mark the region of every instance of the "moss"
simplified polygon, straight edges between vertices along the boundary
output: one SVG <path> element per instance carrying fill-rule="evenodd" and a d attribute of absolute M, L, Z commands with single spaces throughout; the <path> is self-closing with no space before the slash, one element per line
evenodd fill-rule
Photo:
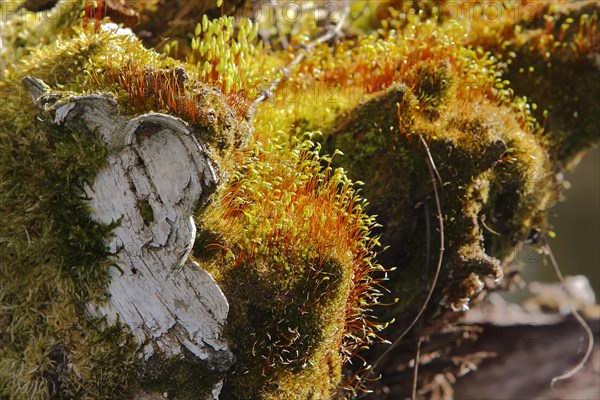
<path fill-rule="evenodd" d="M 598 37 L 598 20 L 600 13 L 600 8 L 597 3 L 591 2 L 577 7 L 558 7 L 556 11 L 549 10 L 537 20 L 538 25 L 543 20 L 551 19 L 553 27 L 551 33 L 531 30 L 526 30 L 512 39 L 506 49 L 516 54 L 507 69 L 506 77 L 510 82 L 516 93 L 526 96 L 529 100 L 537 105 L 533 115 L 544 124 L 546 138 L 556 150 L 552 157 L 566 167 L 585 150 L 598 141 L 600 121 L 600 105 L 597 100 L 600 96 L 600 69 L 598 65 L 600 54 L 600 41 Z M 548 49 L 541 44 L 549 40 L 554 48 Z"/>
<path fill-rule="evenodd" d="M 144 373 L 140 383 L 143 390 L 149 393 L 158 393 L 162 396 L 166 393 L 169 399 L 184 400 L 206 399 L 211 398 L 212 393 L 212 389 L 222 378 L 222 374 L 212 370 L 203 363 L 198 361 L 197 357 L 192 354 L 185 353 L 179 357 L 173 358 L 166 358 L 160 354 L 155 354 L 144 367 Z"/>
<path fill-rule="evenodd" d="M 196 80 L 183 81 L 184 88 L 176 86 L 180 64 L 143 47 L 140 42 L 119 32 L 72 26 L 67 30 L 57 33 L 54 41 L 33 51 L 3 71 L 0 141 L 1 180 L 0 217 L 5 222 L 0 229 L 1 253 L 0 296 L 3 308 L 0 330 L 0 397 L 41 399 L 52 398 L 78 398 L 111 399 L 131 397 L 131 386 L 159 372 L 145 369 L 137 342 L 128 330 L 117 325 L 110 327 L 103 320 L 90 319 L 86 310 L 89 304 L 99 304 L 105 300 L 105 289 L 109 282 L 108 268 L 116 261 L 105 244 L 114 226 L 105 226 L 92 220 L 83 188 L 93 182 L 97 173 L 106 165 L 107 149 L 89 130 L 72 131 L 47 121 L 22 88 L 20 80 L 25 76 L 32 75 L 46 82 L 53 91 L 68 95 L 98 92 L 115 94 L 123 112 L 132 116 L 148 111 L 168 111 L 191 123 L 198 138 L 207 142 L 212 155 L 219 160 L 233 147 L 240 144 L 250 125 L 227 104 L 222 93 Z M 171 82 L 171 91 L 181 89 L 180 97 L 193 96 L 206 117 L 195 122 L 188 111 L 162 101 L 156 90 L 149 87 L 142 93 L 127 92 L 128 84 L 139 78 L 138 71 L 147 82 Z M 196 373 L 209 379 L 211 375 L 195 367 L 180 372 L 162 383 L 179 385 L 178 394 L 184 398 L 196 398 Z M 141 209 L 145 222 L 153 220 L 152 211 L 146 203 Z M 144 95 L 158 101 L 142 101 Z"/>
<path fill-rule="evenodd" d="M 272 141 L 265 144 L 254 142 L 244 153 L 232 178 L 203 220 L 194 253 L 220 284 L 230 303 L 226 336 L 238 359 L 229 377 L 227 389 L 239 398 L 292 399 L 313 399 L 328 398 L 340 385 L 342 364 L 362 346 L 367 346 L 376 338 L 372 331 L 383 326 L 369 320 L 370 309 L 377 301 L 376 279 L 371 275 L 382 269 L 374 263 L 374 248 L 378 243 L 367 234 L 373 226 L 373 220 L 362 213 L 363 204 L 342 170 L 322 169 L 320 162 L 332 162 L 312 148 L 313 142 L 296 143 L 291 149 Z"/>
<path fill-rule="evenodd" d="M 449 250 L 446 254 L 447 282 L 456 283 L 453 293 L 446 292 L 446 304 L 461 309 L 475 293 L 473 273 L 481 280 L 485 277 L 499 279 L 502 274 L 500 262 L 507 258 L 518 241 L 526 238 L 532 229 L 544 229 L 545 212 L 557 194 L 551 153 L 534 116 L 535 106 L 516 96 L 502 76 L 503 65 L 494 53 L 467 46 L 471 25 L 446 23 L 442 1 L 418 2 L 424 12 L 401 12 L 401 8 L 385 10 L 378 34 L 362 35 L 333 47 L 320 46 L 303 59 L 290 83 L 306 89 L 335 82 L 341 88 L 336 93 L 336 108 L 305 96 L 283 111 L 266 107 L 257 114 L 257 124 L 270 124 L 277 129 L 293 132 L 295 127 L 316 124 L 325 132 L 324 145 L 329 153 L 341 148 L 345 156 L 337 159 L 336 165 L 345 167 L 352 179 L 367 182 L 363 192 L 370 202 L 369 212 L 377 215 L 384 227 L 377 231 L 388 249 L 378 257 L 384 265 L 399 267 L 394 280 L 392 298 L 399 297 L 398 313 L 406 306 L 418 304 L 419 288 L 433 271 L 431 257 L 437 245 L 436 234 L 427 244 L 425 204 L 432 199 L 431 185 L 424 152 L 417 142 L 420 135 L 428 142 L 443 180 L 443 200 Z M 430 219 L 433 205 L 428 204 Z"/>
<path fill-rule="evenodd" d="M 598 32 L 599 5 L 596 1 L 562 2 L 544 0 L 516 5 L 508 3 L 492 3 L 488 8 L 498 14 L 492 17 L 486 15 L 485 7 L 474 7 L 472 1 L 453 2 L 451 7 L 444 7 L 445 1 L 441 2 L 441 10 L 452 10 L 452 15 L 440 14 L 440 20 L 457 19 L 457 15 L 465 16 L 459 21 L 469 27 L 464 45 L 492 52 L 501 62 L 505 71 L 503 78 L 510 83 L 511 90 L 518 95 L 525 96 L 532 107 L 531 113 L 542 126 L 548 144 L 556 149 L 551 155 L 558 167 L 564 167 L 577 160 L 579 154 L 598 141 L 599 107 L 597 99 L 600 95 L 600 70 L 598 66 L 600 47 Z"/>
<path fill-rule="evenodd" d="M 98 91 L 115 95 L 124 113 L 132 116 L 151 111 L 167 112 L 184 119 L 220 166 L 225 185 L 214 195 L 209 212 L 199 218 L 194 256 L 220 283 L 231 305 L 226 335 L 239 360 L 227 380 L 225 391 L 240 398 L 322 399 L 356 383 L 342 377 L 342 367 L 364 346 L 369 346 L 386 324 L 375 322 L 372 307 L 382 301 L 376 288 L 387 273 L 378 263 L 398 267 L 388 286 L 399 302 L 387 312 L 401 319 L 412 318 L 428 285 L 439 246 L 426 153 L 418 138 L 425 138 L 442 180 L 441 195 L 447 241 L 442 279 L 435 301 L 459 311 L 502 274 L 501 265 L 520 241 L 545 227 L 545 212 L 559 192 L 553 177 L 583 149 L 597 141 L 597 41 L 597 5 L 587 4 L 576 12 L 580 24 L 567 21 L 570 5 L 562 12 L 546 5 L 517 24 L 504 13 L 495 24 L 488 23 L 477 5 L 471 21 L 448 23 L 443 0 L 411 2 L 388 0 L 389 10 L 357 1 L 350 12 L 361 19 L 352 27 L 357 34 L 332 46 L 321 44 L 305 55 L 269 103 L 258 108 L 253 122 L 249 106 L 262 77 L 268 81 L 294 57 L 288 50 L 254 51 L 255 27 L 226 18 L 198 25 L 200 5 L 178 8 L 179 2 L 145 2 L 153 17 L 142 12 L 143 24 L 191 41 L 169 42 L 164 51 L 187 59 L 181 62 L 147 49 L 136 39 L 90 22 L 86 28 L 68 22 L 73 12 L 57 9 L 56 23 L 32 23 L 33 13 L 2 26 L 2 61 L 20 61 L 3 69 L 0 89 L 3 96 L 0 159 L 2 166 L 0 218 L 11 222 L 0 228 L 2 247 L 1 299 L 6 312 L 0 316 L 0 395 L 27 398 L 126 398 L 133 383 L 183 399 L 203 397 L 219 376 L 187 354 L 173 361 L 156 355 L 145 368 L 137 357 L 139 350 L 126 330 L 84 317 L 86 304 L 102 302 L 112 260 L 103 243 L 113 227 L 91 222 L 82 189 L 104 165 L 106 151 L 91 132 L 71 132 L 42 121 L 22 92 L 19 80 L 33 74 L 61 93 L 81 94 Z M 294 32 L 291 45 L 299 47 L 320 32 L 318 24 L 303 20 Z M 341 148 L 345 156 L 324 157 L 318 144 L 293 139 L 317 128 L 325 133 L 322 143 L 331 155 Z M 179 27 L 166 27 L 155 18 L 182 14 L 185 18 Z M 146 223 L 153 219 L 153 210 L 144 202 L 139 208 Z M 388 250 L 376 258 L 377 234 Z M 361 196 L 348 177 L 366 182 Z M 256 131 L 247 149 L 240 151 L 255 124 Z M 573 88 L 562 83 L 579 77 Z M 368 214 L 377 214 L 383 228 Z"/>
<path fill-rule="evenodd" d="M 419 101 L 420 105 L 424 110 L 428 119 L 437 119 L 443 107 L 451 83 L 449 75 L 447 71 L 447 67 L 442 64 L 437 66 L 424 63 L 416 69 L 417 78 L 415 79 L 417 83 L 413 89 Z"/>
<path fill-rule="evenodd" d="M 148 200 L 145 200 L 139 204 L 139 209 L 143 220 L 145 225 L 148 226 L 154 221 L 154 214 L 151 206 Z"/>
<path fill-rule="evenodd" d="M 294 135 L 303 127 L 317 126 L 325 132 L 322 142 L 329 153 L 341 148 L 344 156 L 336 158 L 334 165 L 346 169 L 350 178 L 365 182 L 364 195 L 369 200 L 368 213 L 376 214 L 383 227 L 374 231 L 388 249 L 377 257 L 383 265 L 399 267 L 386 285 L 391 291 L 389 302 L 399 299 L 396 306 L 382 311 L 401 320 L 411 318 L 421 303 L 434 270 L 435 256 L 440 245 L 435 230 L 435 210 L 425 151 L 418 142 L 421 135 L 428 143 L 443 181 L 442 198 L 446 235 L 445 267 L 435 301 L 457 310 L 465 309 L 486 285 L 502 277 L 501 262 L 509 256 L 519 240 L 526 238 L 531 230 L 544 228 L 546 211 L 556 194 L 553 178 L 553 165 L 526 99 L 516 97 L 501 76 L 501 66 L 491 53 L 463 46 L 467 30 L 456 24 L 440 25 L 434 7 L 428 13 L 404 15 L 392 9 L 378 34 L 365 35 L 339 43 L 336 47 L 320 46 L 304 58 L 286 86 L 275 92 L 277 107 L 262 107 L 257 114 L 258 138 L 268 126 Z M 297 86 L 311 93 L 334 82 L 337 86 L 335 105 L 331 105 L 314 96 L 302 96 L 291 103 L 277 100 L 287 98 L 286 88 Z M 257 285 L 264 294 L 273 289 Z M 502 236 L 497 236 L 495 229 L 502 230 Z"/>
<path fill-rule="evenodd" d="M 268 271 L 262 273 L 253 270 L 248 274 L 248 267 L 244 266 L 230 271 L 222 277 L 223 288 L 232 305 L 226 335 L 235 349 L 238 361 L 232 376 L 235 380 L 233 391 L 241 398 L 290 399 L 316 399 L 327 398 L 340 382 L 342 360 L 339 353 L 343 332 L 343 310 L 348 293 L 349 274 L 334 260 L 326 260 L 319 266 L 320 272 L 311 271 L 314 260 L 310 258 L 294 260 L 298 264 L 292 276 L 281 279 L 278 265 L 262 265 Z"/>
<path fill-rule="evenodd" d="M 343 152 L 344 156 L 337 159 L 338 164 L 344 167 L 352 178 L 365 182 L 365 196 L 369 199 L 371 212 L 378 217 L 380 221 L 386 221 L 385 226 L 381 230 L 387 232 L 384 236 L 408 235 L 414 228 L 407 218 L 403 218 L 402 213 L 411 207 L 409 201 L 416 188 L 410 184 L 410 177 L 416 174 L 421 182 L 427 182 L 426 170 L 416 168 L 416 148 L 403 146 L 397 130 L 398 122 L 397 114 L 398 104 L 407 109 L 414 109 L 418 101 L 403 84 L 391 88 L 384 94 L 342 116 L 337 124 L 339 134 L 333 133 L 325 138 L 325 148 L 329 150 L 338 148 Z M 405 251 L 404 246 L 399 241 L 397 246 L 380 254 L 380 260 L 388 265 L 393 265 L 393 260 Z M 384 173 L 393 165 L 396 172 L 390 176 Z M 410 131 L 413 126 L 408 119 L 403 129 Z M 367 175 L 361 177 L 363 171 L 374 171 L 368 174 L 368 180 L 363 180 Z M 396 149 L 390 152 L 390 148 Z"/>
<path fill-rule="evenodd" d="M 450 97 L 445 107 L 436 107 L 435 115 L 423 109 L 420 99 L 427 93 L 442 93 L 454 97 L 458 93 L 448 82 L 456 81 L 453 85 L 460 85 L 460 73 L 441 79 L 432 78 L 431 74 L 419 72 L 412 90 L 404 85 L 396 85 L 340 117 L 335 131 L 326 138 L 326 149 L 340 148 L 347 156 L 336 159 L 339 165 L 347 168 L 350 178 L 366 182 L 364 193 L 370 201 L 369 212 L 376 214 L 384 226 L 380 231 L 382 244 L 390 248 L 379 257 L 384 265 L 398 267 L 387 286 L 392 290 L 391 298 L 399 298 L 399 303 L 391 312 L 397 315 L 412 315 L 408 310 L 417 306 L 423 291 L 418 289 L 433 271 L 433 259 L 439 244 L 433 229 L 427 244 L 427 222 L 424 209 L 432 200 L 431 183 L 423 149 L 415 136 L 420 135 L 427 141 L 443 183 L 441 190 L 446 236 L 445 275 L 438 299 L 445 297 L 445 304 L 459 310 L 483 288 L 483 277 L 499 279 L 502 275 L 499 261 L 508 256 L 519 240 L 525 239 L 530 229 L 544 227 L 544 213 L 555 193 L 551 183 L 551 165 L 539 139 L 518 121 L 510 107 L 500 106 L 484 99 L 471 98 L 472 104 L 466 107 Z M 502 233 L 501 239 L 492 235 L 489 226 Z M 429 204 L 430 225 L 436 210 Z M 417 63 L 416 71 L 423 71 Z"/>

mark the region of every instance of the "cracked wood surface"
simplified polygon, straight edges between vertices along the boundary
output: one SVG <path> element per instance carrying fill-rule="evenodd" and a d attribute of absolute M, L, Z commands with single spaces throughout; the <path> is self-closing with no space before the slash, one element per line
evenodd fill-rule
<path fill-rule="evenodd" d="M 110 323 L 119 322 L 128 326 L 143 348 L 142 355 L 147 360 L 158 351 L 170 357 L 181 355 L 184 350 L 205 362 L 210 369 L 226 371 L 233 362 L 233 356 L 220 335 L 229 310 L 227 300 L 212 277 L 197 264 L 188 259 L 197 232 L 191 214 L 203 204 L 215 188 L 218 180 L 214 163 L 183 121 L 169 115 L 150 113 L 130 119 L 120 116 L 116 101 L 109 95 L 66 96 L 49 92 L 48 87 L 38 79 L 27 77 L 22 81 L 36 105 L 48 113 L 55 124 L 63 124 L 74 130 L 94 132 L 109 148 L 108 163 L 85 190 L 90 199 L 93 218 L 102 223 L 120 222 L 108 244 L 118 260 L 118 267 L 110 268 L 111 282 L 107 290 L 109 301 L 98 307 L 89 306 L 89 311 L 95 316 L 106 316 Z"/>

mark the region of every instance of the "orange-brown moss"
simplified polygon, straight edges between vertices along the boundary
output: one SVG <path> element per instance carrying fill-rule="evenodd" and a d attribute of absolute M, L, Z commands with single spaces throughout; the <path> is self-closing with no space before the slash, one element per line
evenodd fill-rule
<path fill-rule="evenodd" d="M 376 241 L 369 236 L 374 221 L 362 212 L 364 206 L 352 184 L 341 170 L 322 169 L 320 162 L 331 162 L 327 157 L 321 156 L 310 141 L 296 144 L 290 148 L 271 141 L 265 143 L 256 142 L 241 155 L 236 173 L 202 222 L 203 232 L 195 251 L 221 285 L 231 304 L 227 334 L 238 358 L 230 388 L 240 398 L 293 399 L 315 399 L 328 398 L 340 383 L 342 366 L 360 347 L 369 345 L 376 337 L 375 332 L 383 326 L 373 321 L 369 315 L 379 296 L 374 272 L 382 270 L 374 261 Z M 347 383 L 349 390 L 355 382 Z"/>

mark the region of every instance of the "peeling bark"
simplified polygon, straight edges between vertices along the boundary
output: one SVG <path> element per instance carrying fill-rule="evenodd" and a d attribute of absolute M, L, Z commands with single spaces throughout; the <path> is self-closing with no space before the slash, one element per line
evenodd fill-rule
<path fill-rule="evenodd" d="M 107 166 L 101 170 L 92 184 L 85 188 L 92 210 L 92 218 L 104 224 L 119 222 L 107 244 L 116 256 L 117 266 L 110 269 L 111 283 L 107 289 L 108 301 L 104 304 L 87 306 L 92 316 L 105 317 L 111 323 L 119 322 L 128 326 L 140 345 L 140 356 L 147 361 L 157 353 L 170 358 L 191 354 L 211 370 L 222 373 L 228 370 L 235 359 L 221 336 L 228 312 L 227 300 L 210 274 L 188 259 L 197 233 L 191 214 L 204 204 L 217 185 L 216 164 L 208 156 L 204 145 L 196 140 L 185 122 L 168 115 L 152 113 L 129 119 L 119 115 L 116 101 L 109 95 L 66 96 L 49 92 L 43 81 L 27 76 L 23 83 L 37 106 L 45 111 L 55 124 L 65 124 L 69 129 L 95 132 L 109 149 Z M 221 384 L 216 384 L 212 397 L 217 397 Z"/>

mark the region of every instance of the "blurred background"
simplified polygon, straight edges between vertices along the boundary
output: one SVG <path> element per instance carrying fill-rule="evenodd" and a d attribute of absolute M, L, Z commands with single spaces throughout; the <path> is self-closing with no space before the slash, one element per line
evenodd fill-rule
<path fill-rule="evenodd" d="M 550 222 L 556 235 L 555 239 L 549 239 L 554 254 L 564 275 L 585 275 L 589 280 L 596 294 L 596 299 L 600 293 L 600 148 L 596 148 L 587 152 L 579 164 L 573 170 L 566 173 L 565 178 L 571 185 L 570 189 L 564 191 L 564 199 L 553 207 L 550 212 Z M 526 281 L 556 282 L 557 278 L 551 266 L 544 264 L 541 255 L 535 254 L 531 249 L 523 248 L 519 258 L 522 269 L 522 277 Z"/>

